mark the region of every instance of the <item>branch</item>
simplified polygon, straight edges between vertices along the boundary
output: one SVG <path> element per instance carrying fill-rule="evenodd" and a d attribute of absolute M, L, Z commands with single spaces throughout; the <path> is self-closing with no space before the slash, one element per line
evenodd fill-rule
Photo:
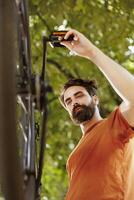
<path fill-rule="evenodd" d="M 41 2 L 39 2 L 38 5 L 34 4 L 33 5 L 35 14 L 36 14 L 46 27 L 49 32 L 51 33 L 52 31 L 49 26 L 45 19 L 43 18 L 39 11 L 39 8 L 38 7 Z"/>
<path fill-rule="evenodd" d="M 108 1 L 110 0 L 105 0 L 105 3 L 104 4 L 107 11 L 108 9 L 109 2 Z"/>
<path fill-rule="evenodd" d="M 44 24 L 47 28 L 50 33 L 52 32 L 52 31 L 46 21 L 39 12 L 40 11 L 36 11 L 36 13 L 40 19 Z"/>
<path fill-rule="evenodd" d="M 64 68 L 57 62 L 51 59 L 47 59 L 47 62 L 54 65 L 57 69 L 61 72 L 69 79 L 75 78 L 73 74 L 72 74 L 67 70 Z"/>

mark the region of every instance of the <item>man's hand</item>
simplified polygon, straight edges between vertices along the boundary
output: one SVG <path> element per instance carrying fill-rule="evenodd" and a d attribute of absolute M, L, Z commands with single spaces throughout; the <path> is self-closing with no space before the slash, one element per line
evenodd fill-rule
<path fill-rule="evenodd" d="M 74 37 L 73 41 L 62 41 L 61 44 L 62 44 L 68 48 L 69 50 L 74 52 L 78 55 L 90 59 L 94 56 L 94 52 L 95 46 L 81 33 L 73 29 L 72 29 L 68 31 L 65 36 L 64 39 L 69 39 L 67 38 L 71 35 L 74 35 Z"/>

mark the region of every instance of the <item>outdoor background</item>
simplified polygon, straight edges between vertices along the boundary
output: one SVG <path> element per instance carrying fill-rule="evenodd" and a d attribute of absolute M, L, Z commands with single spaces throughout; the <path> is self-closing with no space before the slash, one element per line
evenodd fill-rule
<path fill-rule="evenodd" d="M 30 0 L 29 3 L 31 40 L 32 50 L 32 58 L 33 70 L 35 73 L 39 73 L 42 65 L 42 36 L 44 33 L 47 37 L 54 30 L 63 30 L 71 27 L 72 28 L 76 29 L 84 34 L 97 46 L 104 52 L 120 64 L 134 75 L 134 0 L 51 0 Z M 48 44 L 47 53 L 47 61 L 46 74 L 47 84 L 51 86 L 53 90 L 48 96 L 49 110 L 48 128 L 44 167 L 42 182 L 42 200 L 63 200 L 67 190 L 68 184 L 68 179 L 66 169 L 66 161 L 70 153 L 77 143 L 81 136 L 81 132 L 79 127 L 73 125 L 68 115 L 59 102 L 58 98 L 62 85 L 70 78 L 89 78 L 98 80 L 99 90 L 99 94 L 101 106 L 101 113 L 104 118 L 113 110 L 115 106 L 119 105 L 121 101 L 102 74 L 93 63 L 83 58 L 76 56 L 70 56 L 68 50 L 64 48 L 51 48 Z M 129 89 L 133 90 L 130 85 Z"/>

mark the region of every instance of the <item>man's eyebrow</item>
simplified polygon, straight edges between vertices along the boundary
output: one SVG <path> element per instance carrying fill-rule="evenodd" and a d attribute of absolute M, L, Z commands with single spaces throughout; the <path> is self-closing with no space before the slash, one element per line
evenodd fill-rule
<path fill-rule="evenodd" d="M 82 91 L 79 91 L 75 93 L 74 96 L 76 96 L 80 94 L 84 94 L 83 93 Z M 69 98 L 65 99 L 65 103 L 71 99 L 71 97 L 67 97 Z"/>

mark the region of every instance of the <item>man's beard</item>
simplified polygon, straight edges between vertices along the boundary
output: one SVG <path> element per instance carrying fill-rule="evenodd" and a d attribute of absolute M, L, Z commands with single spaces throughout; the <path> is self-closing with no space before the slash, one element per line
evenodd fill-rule
<path fill-rule="evenodd" d="M 95 112 L 95 106 L 92 101 L 89 106 L 83 105 L 81 105 L 77 104 L 76 107 L 75 105 L 72 111 L 72 115 L 71 118 L 75 124 L 79 124 L 78 125 L 88 120 L 92 119 L 93 116 Z"/>

